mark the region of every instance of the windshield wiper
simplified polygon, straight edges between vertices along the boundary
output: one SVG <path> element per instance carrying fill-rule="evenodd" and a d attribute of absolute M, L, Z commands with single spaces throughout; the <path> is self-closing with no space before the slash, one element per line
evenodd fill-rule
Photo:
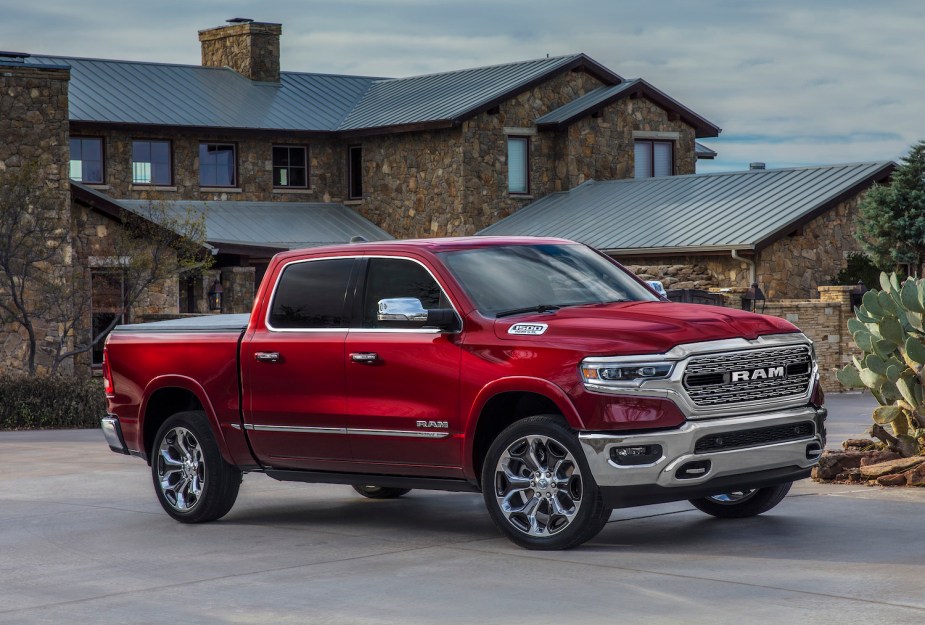
<path fill-rule="evenodd" d="M 512 309 L 496 313 L 496 318 L 500 318 L 525 313 L 534 312 L 543 313 L 556 311 L 562 307 L 558 305 L 553 305 L 542 304 L 538 305 L 513 309 Z"/>

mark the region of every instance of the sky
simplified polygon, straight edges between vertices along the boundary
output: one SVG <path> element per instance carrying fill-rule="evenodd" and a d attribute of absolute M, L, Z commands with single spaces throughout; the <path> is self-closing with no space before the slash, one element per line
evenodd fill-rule
<path fill-rule="evenodd" d="M 720 154 L 714 161 L 699 161 L 698 172 L 742 170 L 751 162 L 765 162 L 768 168 L 901 159 L 925 134 L 925 1 L 913 0 L 650 0 L 643 2 L 615 0 L 467 0 L 463 2 L 415 0 L 278 0 L 259 2 L 239 0 L 58 0 L 0 0 L 0 50 L 42 54 L 192 64 L 201 63 L 197 30 L 223 25 L 227 18 L 240 17 L 282 24 L 281 59 L 282 70 L 399 77 L 582 52 L 626 78 L 641 77 L 723 129 L 719 137 L 700 141 Z"/>

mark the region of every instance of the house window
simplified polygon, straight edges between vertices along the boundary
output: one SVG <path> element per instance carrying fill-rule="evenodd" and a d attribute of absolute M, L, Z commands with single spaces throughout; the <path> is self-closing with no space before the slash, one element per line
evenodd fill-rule
<path fill-rule="evenodd" d="M 635 179 L 664 176 L 670 176 L 674 174 L 673 141 L 642 140 L 635 140 Z"/>
<path fill-rule="evenodd" d="M 283 146 L 273 146 L 272 150 L 273 168 L 273 187 L 294 188 L 308 188 L 308 151 L 306 147 Z"/>
<path fill-rule="evenodd" d="M 236 183 L 236 165 L 235 144 L 201 143 L 199 152 L 200 158 L 200 185 L 204 187 L 234 187 Z"/>
<path fill-rule="evenodd" d="M 102 365 L 103 349 L 107 331 L 113 323 L 120 324 L 125 322 L 125 313 L 124 306 L 125 298 L 123 273 L 110 270 L 91 270 L 91 298 L 90 303 L 91 325 L 91 340 L 101 337 L 91 348 L 92 365 Z"/>
<path fill-rule="evenodd" d="M 132 184 L 169 186 L 172 181 L 171 154 L 171 145 L 169 141 L 163 140 L 133 140 L 132 147 Z"/>
<path fill-rule="evenodd" d="M 351 199 L 361 199 L 363 196 L 363 188 L 362 171 L 363 167 L 362 150 L 362 146 L 357 145 L 348 147 L 348 197 Z"/>
<path fill-rule="evenodd" d="M 102 138 L 94 137 L 71 137 L 70 142 L 70 178 L 76 181 L 95 184 L 102 184 L 104 180 L 103 171 L 103 155 Z"/>
<path fill-rule="evenodd" d="M 511 136 L 507 139 L 508 151 L 508 192 L 512 194 L 529 194 L 529 161 L 530 153 L 528 137 L 521 137 Z"/>

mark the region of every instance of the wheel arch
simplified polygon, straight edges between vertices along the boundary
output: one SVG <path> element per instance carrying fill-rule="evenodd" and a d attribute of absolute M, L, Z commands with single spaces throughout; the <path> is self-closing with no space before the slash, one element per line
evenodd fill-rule
<path fill-rule="evenodd" d="M 233 460 L 228 453 L 226 443 L 214 409 L 205 391 L 200 384 L 191 378 L 171 375 L 156 378 L 149 383 L 144 392 L 144 399 L 139 411 L 141 423 L 139 429 L 144 457 L 150 466 L 152 455 L 152 448 L 157 431 L 169 417 L 182 411 L 199 410 L 204 412 L 222 455 L 226 462 L 233 464 Z"/>
<path fill-rule="evenodd" d="M 481 475 L 481 466 L 491 443 L 498 434 L 516 421 L 539 414 L 556 414 L 562 416 L 572 429 L 584 429 L 584 423 L 571 401 L 562 389 L 551 382 L 540 378 L 519 377 L 497 380 L 484 387 L 474 402 L 467 421 L 464 454 L 464 469 L 467 479 L 479 483 Z"/>

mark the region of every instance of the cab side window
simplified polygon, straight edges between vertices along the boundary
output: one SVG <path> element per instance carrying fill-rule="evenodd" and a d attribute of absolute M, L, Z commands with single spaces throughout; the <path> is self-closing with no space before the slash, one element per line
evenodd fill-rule
<path fill-rule="evenodd" d="M 363 327 L 367 328 L 396 327 L 396 322 L 383 323 L 377 320 L 378 302 L 383 299 L 410 298 L 418 299 L 425 310 L 451 307 L 438 284 L 426 269 L 417 263 L 406 259 L 370 258 L 368 263 L 363 312 Z M 425 326 L 426 322 L 403 322 L 401 326 L 415 328 Z"/>
<path fill-rule="evenodd" d="M 347 258 L 292 263 L 285 268 L 280 278 L 272 303 L 268 322 L 272 329 L 308 329 L 345 328 L 349 325 L 346 308 L 347 291 L 356 259 Z"/>

